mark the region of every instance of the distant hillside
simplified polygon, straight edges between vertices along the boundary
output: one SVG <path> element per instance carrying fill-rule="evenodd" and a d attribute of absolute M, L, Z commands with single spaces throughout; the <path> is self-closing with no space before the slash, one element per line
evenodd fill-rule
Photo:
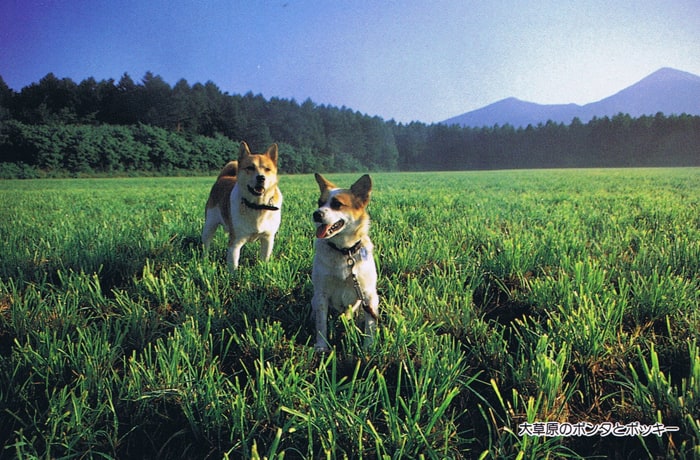
<path fill-rule="evenodd" d="M 636 117 L 655 114 L 661 112 L 667 115 L 687 113 L 685 114 L 700 115 L 700 76 L 669 68 L 662 68 L 636 83 L 607 98 L 586 105 L 568 104 L 546 105 L 523 101 L 513 97 L 502 100 L 476 110 L 445 120 L 442 124 L 477 127 L 509 124 L 516 127 L 524 127 L 529 124 L 535 126 L 540 123 L 545 123 L 549 120 L 559 123 L 569 124 L 575 116 L 585 123 L 594 117 L 613 116 L 619 113 L 624 113 Z"/>

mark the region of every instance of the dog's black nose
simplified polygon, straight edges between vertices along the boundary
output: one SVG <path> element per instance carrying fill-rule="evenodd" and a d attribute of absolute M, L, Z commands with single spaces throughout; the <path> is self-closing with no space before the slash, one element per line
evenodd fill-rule
<path fill-rule="evenodd" d="M 323 214 L 320 210 L 316 210 L 313 214 L 313 218 L 314 222 L 322 222 L 323 220 Z"/>
<path fill-rule="evenodd" d="M 265 181 L 265 176 L 263 175 L 257 175 L 256 177 L 256 181 L 260 183 L 264 183 Z"/>

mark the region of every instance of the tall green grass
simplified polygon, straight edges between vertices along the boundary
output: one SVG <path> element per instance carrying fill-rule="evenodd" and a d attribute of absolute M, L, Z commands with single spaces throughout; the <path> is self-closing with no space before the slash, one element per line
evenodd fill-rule
<path fill-rule="evenodd" d="M 0 424 L 0 458 L 546 458 L 608 456 L 631 458 L 691 458 L 700 456 L 700 354 L 700 169 L 630 169 L 377 174 L 370 210 L 379 271 L 380 328 L 371 350 L 363 350 L 361 332 L 342 315 L 330 319 L 331 354 L 314 354 L 310 311 L 313 226 L 310 217 L 318 196 L 312 176 L 283 176 L 284 214 L 272 261 L 260 264 L 255 245 L 244 246 L 241 270 L 232 275 L 225 267 L 225 234 L 218 234 L 206 259 L 198 245 L 204 205 L 213 178 L 0 181 Z M 660 436 L 539 437 L 519 434 L 520 423 L 630 423 L 679 427 Z M 351 183 L 353 175 L 336 175 L 335 183 Z"/>

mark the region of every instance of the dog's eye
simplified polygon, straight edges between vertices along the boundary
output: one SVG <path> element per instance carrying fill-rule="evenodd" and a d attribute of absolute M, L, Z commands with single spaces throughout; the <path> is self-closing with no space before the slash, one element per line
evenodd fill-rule
<path fill-rule="evenodd" d="M 318 207 L 324 207 L 322 206 L 326 203 L 323 200 L 319 199 L 318 202 Z"/>
<path fill-rule="evenodd" d="M 330 205 L 331 209 L 335 210 L 339 210 L 343 205 L 343 203 L 338 200 L 334 198 L 333 200 L 332 198 Z"/>
<path fill-rule="evenodd" d="M 264 171 L 267 173 L 271 172 L 271 168 L 267 167 L 266 168 L 265 166 Z"/>

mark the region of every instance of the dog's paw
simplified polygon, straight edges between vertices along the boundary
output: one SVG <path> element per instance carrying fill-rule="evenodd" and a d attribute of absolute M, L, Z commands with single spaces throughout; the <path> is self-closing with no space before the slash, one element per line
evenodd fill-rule
<path fill-rule="evenodd" d="M 330 348 L 326 345 L 324 344 L 316 344 L 314 347 L 314 351 L 317 353 L 326 353 L 330 352 Z"/>

